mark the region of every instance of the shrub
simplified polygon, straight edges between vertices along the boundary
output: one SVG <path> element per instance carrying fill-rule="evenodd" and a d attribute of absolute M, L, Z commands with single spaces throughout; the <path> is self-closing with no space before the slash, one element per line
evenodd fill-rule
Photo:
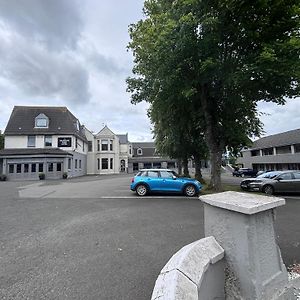
<path fill-rule="evenodd" d="M 67 179 L 68 178 L 68 174 L 69 173 L 65 172 L 63 174 L 63 179 Z"/>
<path fill-rule="evenodd" d="M 0 177 L 0 181 L 6 181 L 7 180 L 7 176 L 5 174 L 1 174 Z"/>
<path fill-rule="evenodd" d="M 44 180 L 45 178 L 45 174 L 43 173 L 39 173 L 39 178 L 40 180 Z"/>

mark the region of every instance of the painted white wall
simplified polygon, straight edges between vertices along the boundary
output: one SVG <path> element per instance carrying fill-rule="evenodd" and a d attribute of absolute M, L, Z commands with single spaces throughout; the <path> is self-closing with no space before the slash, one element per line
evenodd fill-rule
<path fill-rule="evenodd" d="M 5 136 L 5 148 L 27 148 L 27 136 Z"/>

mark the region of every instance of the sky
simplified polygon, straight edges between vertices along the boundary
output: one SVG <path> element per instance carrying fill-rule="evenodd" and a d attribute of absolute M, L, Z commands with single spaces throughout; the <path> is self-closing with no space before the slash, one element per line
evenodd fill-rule
<path fill-rule="evenodd" d="M 72 113 L 90 130 L 97 134 L 105 124 L 116 134 L 128 133 L 130 141 L 152 141 L 151 125 L 147 115 L 147 103 L 142 103 L 133 106 L 130 102 L 130 94 L 126 92 L 126 78 L 132 74 L 133 60 L 132 54 L 125 49 L 129 41 L 128 25 L 136 22 L 143 17 L 142 10 L 144 0 L 50 0 L 28 0 L 24 1 L 16 0 L 0 0 L 0 130 L 4 130 L 14 105 L 53 106 L 67 106 Z M 265 135 L 277 133 L 293 129 L 300 128 L 300 98 L 288 100 L 286 106 L 280 106 L 270 103 L 259 103 L 259 110 L 263 112 L 261 119 L 264 124 Z"/>

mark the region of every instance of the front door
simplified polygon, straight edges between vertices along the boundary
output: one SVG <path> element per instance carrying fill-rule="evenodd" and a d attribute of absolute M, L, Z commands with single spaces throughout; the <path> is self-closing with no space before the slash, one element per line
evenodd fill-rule
<path fill-rule="evenodd" d="M 125 172 L 125 161 L 123 158 L 120 162 L 120 168 L 121 172 Z"/>

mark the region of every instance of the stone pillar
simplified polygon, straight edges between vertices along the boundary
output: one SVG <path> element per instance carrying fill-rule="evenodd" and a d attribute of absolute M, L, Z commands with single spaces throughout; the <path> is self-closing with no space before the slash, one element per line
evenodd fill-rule
<path fill-rule="evenodd" d="M 217 241 L 225 250 L 226 270 L 227 275 L 225 293 L 226 291 L 226 299 L 255 299 L 259 300 L 278 299 L 294 299 L 292 291 L 287 287 L 288 279 L 286 269 L 282 261 L 280 250 L 277 245 L 275 235 L 273 223 L 274 219 L 274 208 L 285 204 L 285 200 L 281 198 L 252 194 L 232 192 L 224 192 L 224 193 L 202 196 L 199 198 L 204 202 L 205 236 L 214 236 Z"/>

